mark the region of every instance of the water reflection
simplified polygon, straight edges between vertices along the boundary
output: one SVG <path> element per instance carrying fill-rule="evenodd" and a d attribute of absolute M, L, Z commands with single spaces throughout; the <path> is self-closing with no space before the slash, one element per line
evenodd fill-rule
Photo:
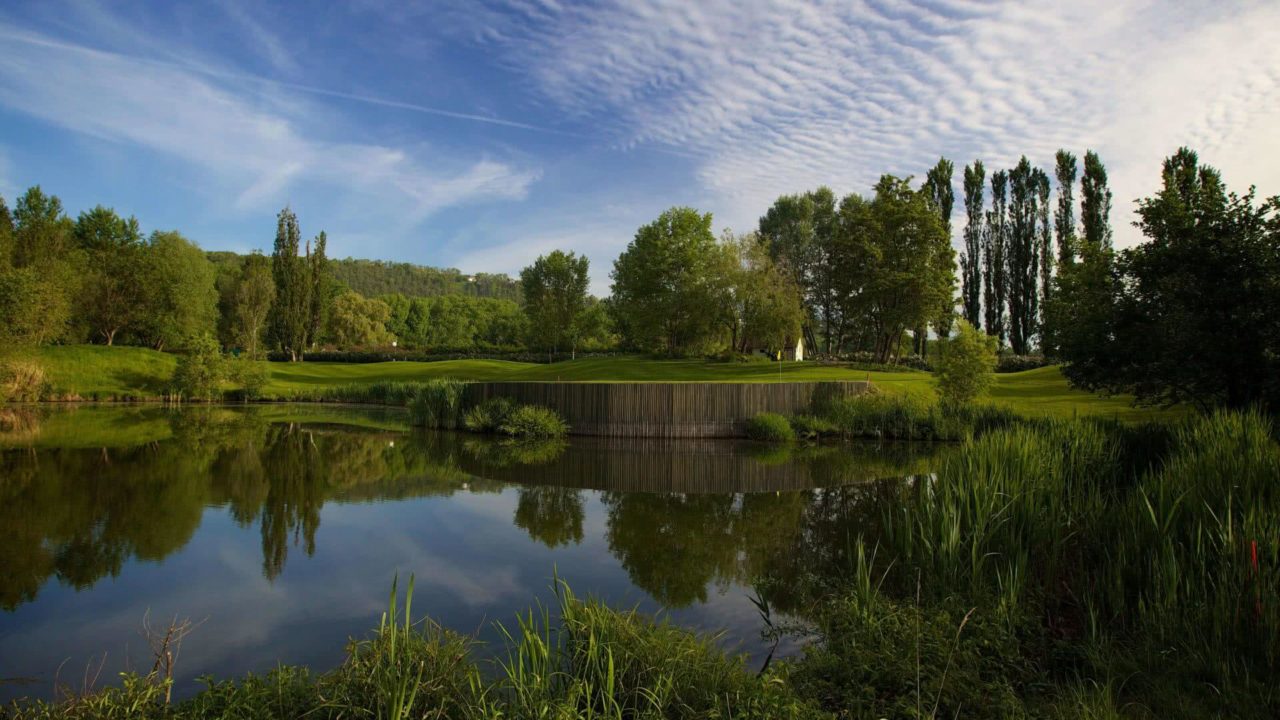
<path fill-rule="evenodd" d="M 200 606 L 242 624 L 249 607 L 265 622 L 288 609 L 323 627 L 357 632 L 369 623 L 366 605 L 398 569 L 418 567 L 424 594 L 436 593 L 432 613 L 468 632 L 488 618 L 507 618 L 540 592 L 553 563 L 587 591 L 627 595 L 633 587 L 667 608 L 689 608 L 691 623 L 724 627 L 755 616 L 723 598 L 730 589 L 756 583 L 784 613 L 798 602 L 798 590 L 847 566 L 852 533 L 872 531 L 879 518 L 863 516 L 868 494 L 895 490 L 896 483 L 874 482 L 924 472 L 933 460 L 917 448 L 771 447 L 724 441 L 577 441 L 514 445 L 471 435 L 411 432 L 398 412 L 310 407 L 266 406 L 173 410 L 157 407 L 9 410 L 0 427 L 0 604 L 16 616 L 8 626 L 0 613 L 0 657 L 22 657 L 17 653 L 98 651 L 92 636 L 76 637 L 75 622 L 95 623 L 105 611 L 135 622 L 156 598 Z M 329 649 L 312 651 L 308 638 L 280 637 L 285 620 L 227 643 L 219 665 L 210 660 L 202 670 L 238 672 L 275 661 L 331 663 L 342 644 L 327 634 Z M 243 535 L 256 536 L 262 586 L 237 574 Z M 174 558 L 178 561 L 147 576 L 126 569 Z M 33 666 L 0 667 L 12 675 L 49 671 L 34 659 Z M 286 569 L 299 562 L 308 567 L 286 583 Z M 55 587 L 75 588 L 75 598 L 53 591 Z"/>

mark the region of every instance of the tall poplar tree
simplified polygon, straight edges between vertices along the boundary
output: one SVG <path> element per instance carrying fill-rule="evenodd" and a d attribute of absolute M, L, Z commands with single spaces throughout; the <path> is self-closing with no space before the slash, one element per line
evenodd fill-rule
<path fill-rule="evenodd" d="M 1054 221 L 1057 240 L 1058 264 L 1061 268 L 1074 264 L 1076 256 L 1076 232 L 1074 210 L 1074 191 L 1078 170 L 1076 157 L 1070 152 L 1061 149 L 1056 152 L 1056 162 L 1055 173 L 1058 186 L 1057 205 Z"/>
<path fill-rule="evenodd" d="M 1083 174 L 1081 184 L 1081 216 L 1084 243 L 1088 246 L 1087 250 L 1095 252 L 1110 250 L 1112 245 L 1112 231 L 1109 218 L 1111 209 L 1112 193 L 1108 186 L 1107 172 L 1098 155 L 1092 151 L 1088 151 L 1085 156 Z"/>
<path fill-rule="evenodd" d="M 1050 181 L 1048 175 L 1041 168 L 1035 168 L 1034 179 L 1037 195 L 1037 218 L 1039 226 L 1040 302 L 1041 314 L 1050 299 L 1054 269 L 1053 238 L 1053 229 L 1050 210 Z"/>
<path fill-rule="evenodd" d="M 307 337 L 307 346 L 313 346 L 318 343 L 326 325 L 334 299 L 334 294 L 332 290 L 331 272 L 326 254 L 327 234 L 322 231 L 308 247 L 307 260 L 310 289 L 310 298 Z"/>
<path fill-rule="evenodd" d="M 1008 174 L 1009 190 L 1007 245 L 1005 255 L 1008 271 L 1008 309 L 1009 313 L 1008 334 L 1011 347 L 1016 354 L 1023 355 L 1028 353 L 1038 311 L 1037 281 L 1039 272 L 1038 253 L 1039 249 L 1037 228 L 1038 210 L 1037 180 L 1034 171 L 1027 158 L 1023 156 L 1017 165 Z"/>
<path fill-rule="evenodd" d="M 965 319 L 975 328 L 982 328 L 982 260 L 985 169 L 981 160 L 977 160 L 971 165 L 964 168 L 964 198 L 967 220 L 964 232 L 964 250 L 960 256 L 963 308 Z"/>
<path fill-rule="evenodd" d="M 1002 345 L 1006 337 L 1005 306 L 1008 287 L 1006 260 L 1007 228 L 1008 209 L 1007 202 L 1008 175 L 1006 171 L 997 171 L 991 175 L 992 195 L 992 206 L 986 215 L 986 225 L 983 235 L 983 270 L 985 329 L 988 334 L 997 337 Z"/>
<path fill-rule="evenodd" d="M 952 236 L 952 227 L 951 218 L 954 207 L 955 197 L 953 185 L 954 165 L 948 158 L 941 157 L 936 165 L 927 172 L 923 189 L 938 212 L 949 242 Z M 939 336 L 944 337 L 949 335 L 954 315 L 955 301 L 953 290 L 945 300 L 934 323 Z M 919 327 L 915 333 L 916 353 L 923 357 L 926 349 L 926 332 L 924 327 Z"/>
<path fill-rule="evenodd" d="M 300 233 L 297 218 L 291 209 L 287 207 L 278 214 L 277 232 L 272 257 L 272 272 L 276 290 L 276 299 L 272 310 L 270 323 L 272 343 L 289 354 L 292 361 L 300 360 L 306 348 L 311 309 L 310 294 L 311 288 L 307 261 L 299 256 L 300 244 Z"/>

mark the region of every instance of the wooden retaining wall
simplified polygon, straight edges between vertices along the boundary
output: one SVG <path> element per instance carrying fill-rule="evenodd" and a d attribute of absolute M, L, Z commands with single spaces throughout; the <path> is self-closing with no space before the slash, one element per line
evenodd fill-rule
<path fill-rule="evenodd" d="M 825 399 L 867 392 L 871 384 L 861 381 L 849 382 L 747 383 L 581 383 L 485 382 L 468 384 L 466 402 L 468 406 L 496 397 L 507 397 L 518 403 L 546 406 L 560 413 L 570 425 L 572 434 L 611 437 L 701 438 L 740 437 L 745 434 L 745 421 L 761 411 L 791 414 L 807 412 Z"/>

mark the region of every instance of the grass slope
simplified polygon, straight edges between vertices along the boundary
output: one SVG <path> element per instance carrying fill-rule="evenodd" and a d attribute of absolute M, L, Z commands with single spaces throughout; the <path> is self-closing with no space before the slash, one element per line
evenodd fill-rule
<path fill-rule="evenodd" d="M 766 362 L 720 363 L 697 360 L 659 360 L 637 357 L 584 358 L 550 365 L 494 360 L 463 360 L 434 362 L 334 363 L 271 363 L 267 395 L 283 396 L 318 387 L 391 381 L 418 381 L 441 377 L 480 381 L 651 382 L 776 382 L 844 380 L 869 380 L 882 390 L 932 398 L 932 375 L 917 371 L 879 372 L 808 363 L 781 365 Z M 156 396 L 161 394 L 177 363 L 174 356 L 141 348 L 89 346 L 55 346 L 33 351 L 44 365 L 57 392 L 77 394 L 84 398 Z M 1057 416 L 1100 415 L 1127 420 L 1166 419 L 1182 415 L 1184 411 L 1132 408 L 1128 396 L 1103 397 L 1071 389 L 1057 368 L 1051 367 L 997 376 L 990 400 L 1024 414 Z"/>

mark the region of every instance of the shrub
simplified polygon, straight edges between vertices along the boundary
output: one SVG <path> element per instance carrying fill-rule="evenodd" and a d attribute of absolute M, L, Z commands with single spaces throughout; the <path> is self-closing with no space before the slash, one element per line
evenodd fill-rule
<path fill-rule="evenodd" d="M 43 366 L 32 360 L 9 360 L 0 362 L 0 402 L 37 402 L 49 393 L 49 386 Z"/>
<path fill-rule="evenodd" d="M 776 413 L 766 412 L 760 412 L 746 422 L 746 431 L 749 438 L 759 441 L 781 443 L 795 442 L 796 434 L 786 417 Z"/>
<path fill-rule="evenodd" d="M 553 410 L 539 406 L 523 405 L 512 410 L 505 420 L 498 428 L 499 433 L 518 438 L 552 438 L 563 437 L 568 433 L 569 427 L 562 417 Z"/>
<path fill-rule="evenodd" d="M 956 407 L 968 405 L 988 390 L 993 380 L 993 373 L 996 363 L 997 339 L 973 327 L 964 320 L 959 320 L 957 336 L 947 340 L 937 361 L 934 380 L 944 406 Z"/>
<path fill-rule="evenodd" d="M 462 396 L 466 386 L 465 382 L 447 378 L 440 378 L 430 380 L 418 387 L 409 404 L 412 425 L 433 429 L 453 429 L 459 426 L 461 419 Z"/>
<path fill-rule="evenodd" d="M 838 429 L 834 423 L 827 419 L 818 415 L 800 414 L 789 418 L 790 424 L 797 437 L 807 439 L 814 439 L 837 434 Z"/>
<path fill-rule="evenodd" d="M 1048 366 L 1054 363 L 1042 355 L 1023 355 L 1001 354 L 998 359 L 995 369 L 995 373 L 1009 373 L 1020 372 Z"/>
<path fill-rule="evenodd" d="M 260 398 L 269 378 L 269 371 L 262 363 L 247 359 L 237 359 L 226 362 L 227 379 L 239 386 L 241 396 L 246 400 L 254 400 Z"/>
<path fill-rule="evenodd" d="M 787 677 L 800 695 L 843 717 L 874 718 L 1005 718 L 1026 716 L 1015 689 L 1027 670 L 1020 664 L 1019 641 L 1001 624 L 982 614 L 947 607 L 929 608 L 891 601 L 876 593 L 864 598 L 852 597 L 831 603 L 818 613 L 817 628 L 820 641 L 808 648 Z"/>
<path fill-rule="evenodd" d="M 471 432 L 484 433 L 496 432 L 507 420 L 515 408 L 515 404 L 508 398 L 502 397 L 488 399 L 464 413 L 463 426 Z"/>
<path fill-rule="evenodd" d="M 187 353 L 180 358 L 172 380 L 173 388 L 177 394 L 193 399 L 211 400 L 218 393 L 225 376 L 224 360 L 217 340 L 210 333 L 204 333 L 191 339 Z"/>

